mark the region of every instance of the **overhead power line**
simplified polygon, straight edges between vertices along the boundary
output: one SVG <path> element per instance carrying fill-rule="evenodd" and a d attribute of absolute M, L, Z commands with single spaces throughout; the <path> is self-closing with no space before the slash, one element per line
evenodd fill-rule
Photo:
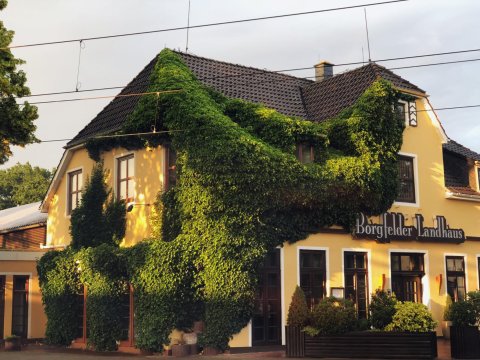
<path fill-rule="evenodd" d="M 98 36 L 80 38 L 56 41 L 49 41 L 43 42 L 9 46 L 1 49 L 7 49 L 32 47 L 41 46 L 63 44 L 84 41 L 98 40 L 123 37 L 143 35 L 157 33 L 176 31 L 191 29 L 226 25 L 250 22 L 256 21 L 269 20 L 290 17 L 308 15 L 320 13 L 369 7 L 408 1 L 409 0 L 391 0 L 382 2 L 370 3 L 348 6 L 317 10 L 293 13 L 260 17 L 226 21 L 211 23 L 195 25 L 177 27 L 160 29 L 144 31 Z"/>
<path fill-rule="evenodd" d="M 113 138 L 117 137 L 138 136 L 143 136 L 160 134 L 176 132 L 182 132 L 186 130 L 168 130 L 166 131 L 158 131 L 152 132 L 134 133 L 124 134 L 102 135 L 92 137 L 93 139 L 102 138 Z M 432 109 L 418 110 L 415 111 L 416 113 L 421 112 L 438 111 L 453 110 L 473 108 L 477 108 L 480 107 L 480 104 L 475 104 L 473 105 L 467 105 L 444 107 L 440 107 Z M 73 138 L 66 139 L 56 139 L 40 140 L 40 143 L 63 142 L 73 140 Z"/>
<path fill-rule="evenodd" d="M 171 90 L 159 91 L 147 92 L 135 93 L 125 94 L 121 94 L 110 96 L 101 96 L 89 97 L 69 99 L 65 99 L 45 101 L 34 102 L 29 104 L 33 105 L 51 103 L 71 102 L 75 101 L 90 100 L 113 98 L 132 97 L 136 97 L 148 95 L 153 95 L 168 94 L 181 92 L 183 90 L 180 89 L 176 90 Z"/>
<path fill-rule="evenodd" d="M 29 104 L 34 105 L 56 103 L 69 102 L 100 99 L 122 97 L 139 96 L 152 94 L 156 94 L 158 92 L 139 92 L 141 93 L 122 94 L 107 96 L 98 96 L 81 98 L 49 100 L 34 102 L 29 102 Z M 41 96 L 62 95 L 85 92 L 101 91 L 106 90 L 123 89 L 123 86 L 114 86 L 110 87 L 96 88 L 91 89 L 77 90 L 36 94 L 23 97 L 18 99 Z M 468 59 L 434 63 L 412 65 L 389 68 L 386 69 L 393 70 L 413 68 L 432 66 L 445 65 L 459 63 L 473 62 L 480 61 L 480 57 L 475 59 Z M 280 79 L 276 79 L 265 81 L 246 81 L 245 84 L 258 84 L 271 82 L 296 81 L 300 79 L 314 79 L 316 76 L 300 77 L 293 77 L 292 77 L 279 80 Z M 259 75 L 258 71 L 254 72 L 251 72 L 239 74 L 214 77 L 199 78 L 198 81 L 213 80 L 223 78 L 251 76 Z M 291 71 L 300 69 L 292 69 L 273 71 L 272 72 L 280 73 L 289 70 Z M 181 90 L 172 90 L 171 92 L 177 92 Z M 185 80 L 182 82 L 192 81 L 194 80 Z M 310 67 L 306 69 L 312 69 Z"/>

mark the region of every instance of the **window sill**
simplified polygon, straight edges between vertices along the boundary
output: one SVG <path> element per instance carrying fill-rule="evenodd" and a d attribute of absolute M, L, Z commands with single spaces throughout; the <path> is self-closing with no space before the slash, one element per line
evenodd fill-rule
<path fill-rule="evenodd" d="M 445 198 L 451 200 L 469 201 L 474 202 L 480 202 L 480 195 L 471 195 L 459 193 L 455 193 L 450 191 L 446 191 L 445 194 Z"/>
<path fill-rule="evenodd" d="M 413 203 L 405 202 L 399 202 L 395 201 L 392 206 L 392 207 L 396 206 L 397 207 L 414 207 L 419 208 L 420 206 L 418 202 Z"/>

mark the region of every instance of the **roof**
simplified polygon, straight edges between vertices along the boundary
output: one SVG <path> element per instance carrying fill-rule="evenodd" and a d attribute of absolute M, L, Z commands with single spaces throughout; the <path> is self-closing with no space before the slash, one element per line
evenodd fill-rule
<path fill-rule="evenodd" d="M 309 119 L 315 121 L 322 121 L 334 117 L 342 110 L 354 104 L 355 102 L 362 94 L 376 79 L 381 78 L 392 82 L 395 87 L 401 90 L 405 90 L 410 92 L 425 93 L 423 90 L 385 68 L 375 63 L 370 63 L 357 69 L 343 73 L 305 87 L 302 89 L 305 105 Z"/>
<path fill-rule="evenodd" d="M 0 232 L 3 232 L 37 224 L 46 224 L 48 214 L 44 213 L 41 213 L 39 209 L 41 202 L 32 203 L 2 210 L 0 210 Z"/>
<path fill-rule="evenodd" d="M 336 115 L 343 109 L 353 104 L 372 82 L 380 77 L 390 81 L 399 89 L 424 94 L 423 90 L 383 67 L 374 63 L 370 63 L 360 68 L 317 82 L 280 73 L 215 60 L 175 51 L 202 83 L 213 88 L 228 97 L 241 99 L 262 104 L 288 116 L 295 116 L 315 121 L 321 121 Z M 77 145 L 96 135 L 112 133 L 121 129 L 130 114 L 139 100 L 137 96 L 117 97 L 106 106 L 98 115 L 67 144 L 67 148 Z M 150 75 L 156 62 L 155 58 L 119 93 L 122 95 L 147 91 Z"/>
<path fill-rule="evenodd" d="M 228 97 L 242 99 L 257 103 L 261 103 L 286 115 L 291 116 L 307 117 L 301 96 L 300 87 L 313 83 L 313 81 L 284 74 L 215 60 L 175 51 L 182 58 L 185 63 L 202 83 L 213 88 Z M 132 95 L 132 97 L 117 97 L 111 102 L 72 140 L 66 146 L 70 147 L 82 143 L 89 138 L 96 135 L 109 133 L 120 130 L 140 98 Z M 148 87 L 151 73 L 156 63 L 156 57 L 121 91 L 121 95 L 146 91 Z"/>
<path fill-rule="evenodd" d="M 480 161 L 480 154 L 475 152 L 464 146 L 458 143 L 453 140 L 449 139 L 447 143 L 443 144 L 443 149 L 449 151 L 453 153 L 473 160 Z"/>

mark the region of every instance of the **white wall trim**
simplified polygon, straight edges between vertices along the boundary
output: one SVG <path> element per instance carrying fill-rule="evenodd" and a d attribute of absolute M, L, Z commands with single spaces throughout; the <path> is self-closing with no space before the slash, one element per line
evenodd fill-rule
<path fill-rule="evenodd" d="M 429 254 L 428 250 L 408 249 L 401 248 L 397 249 L 388 249 L 388 256 L 389 276 L 387 284 L 389 289 L 392 289 L 392 278 L 391 257 L 391 253 L 417 253 L 424 254 L 424 275 L 421 280 L 422 284 L 423 291 L 422 296 L 422 303 L 426 305 L 429 309 L 431 308 L 430 287 L 429 278 L 430 280 L 429 265 Z"/>
<path fill-rule="evenodd" d="M 423 100 L 424 107 L 426 111 L 425 111 L 432 124 L 433 124 L 441 138 L 442 142 L 443 143 L 447 143 L 449 139 L 437 115 L 433 109 L 428 98 L 424 97 Z M 418 116 L 417 119 L 418 121 Z"/>
<path fill-rule="evenodd" d="M 345 265 L 344 260 L 345 252 L 360 252 L 367 253 L 367 261 L 368 283 L 368 298 L 370 299 L 374 289 L 372 288 L 373 284 L 372 279 L 372 269 L 371 264 L 372 262 L 371 249 L 359 248 L 342 248 L 342 282 L 344 289 L 345 287 Z"/>
<path fill-rule="evenodd" d="M 303 250 L 314 250 L 325 251 L 325 265 L 326 275 L 325 273 L 326 282 L 325 286 L 326 288 L 325 290 L 328 296 L 330 289 L 330 279 L 329 258 L 329 248 L 327 247 L 309 246 L 298 246 L 297 249 L 297 285 L 300 286 L 300 251 Z"/>
<path fill-rule="evenodd" d="M 13 251 L 3 250 L 5 251 L 0 251 L 0 261 L 35 261 L 42 257 L 43 256 L 45 252 L 41 251 Z"/>
<path fill-rule="evenodd" d="M 420 199 L 419 182 L 418 159 L 418 155 L 416 154 L 399 151 L 398 155 L 409 157 L 413 159 L 414 182 L 415 198 L 415 203 L 400 202 L 396 201 L 394 202 L 392 206 L 397 206 L 416 207 L 420 207 Z"/>
<path fill-rule="evenodd" d="M 445 284 L 443 294 L 447 295 L 447 275 L 446 260 L 447 256 L 459 257 L 463 257 L 464 261 L 465 279 L 465 286 L 466 294 L 469 290 L 468 275 L 468 265 L 467 261 L 468 257 L 466 253 L 457 253 L 449 252 L 447 253 L 443 253 L 443 265 L 444 273 L 443 271 L 444 280 Z"/>

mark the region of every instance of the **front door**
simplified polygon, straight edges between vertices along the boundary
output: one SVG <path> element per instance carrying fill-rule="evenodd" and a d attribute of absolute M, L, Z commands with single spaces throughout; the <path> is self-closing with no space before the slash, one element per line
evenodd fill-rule
<path fill-rule="evenodd" d="M 12 316 L 12 334 L 19 336 L 26 339 L 28 334 L 28 290 L 29 276 L 13 276 L 13 293 Z"/>
<path fill-rule="evenodd" d="M 259 281 L 255 301 L 255 307 L 252 322 L 252 346 L 265 345 L 281 345 L 281 282 L 280 259 L 280 250 L 276 249 L 268 253 L 259 272 Z"/>
<path fill-rule="evenodd" d="M 6 280 L 5 276 L 0 276 L 0 339 L 4 339 L 4 324 L 5 296 L 5 280 Z"/>

